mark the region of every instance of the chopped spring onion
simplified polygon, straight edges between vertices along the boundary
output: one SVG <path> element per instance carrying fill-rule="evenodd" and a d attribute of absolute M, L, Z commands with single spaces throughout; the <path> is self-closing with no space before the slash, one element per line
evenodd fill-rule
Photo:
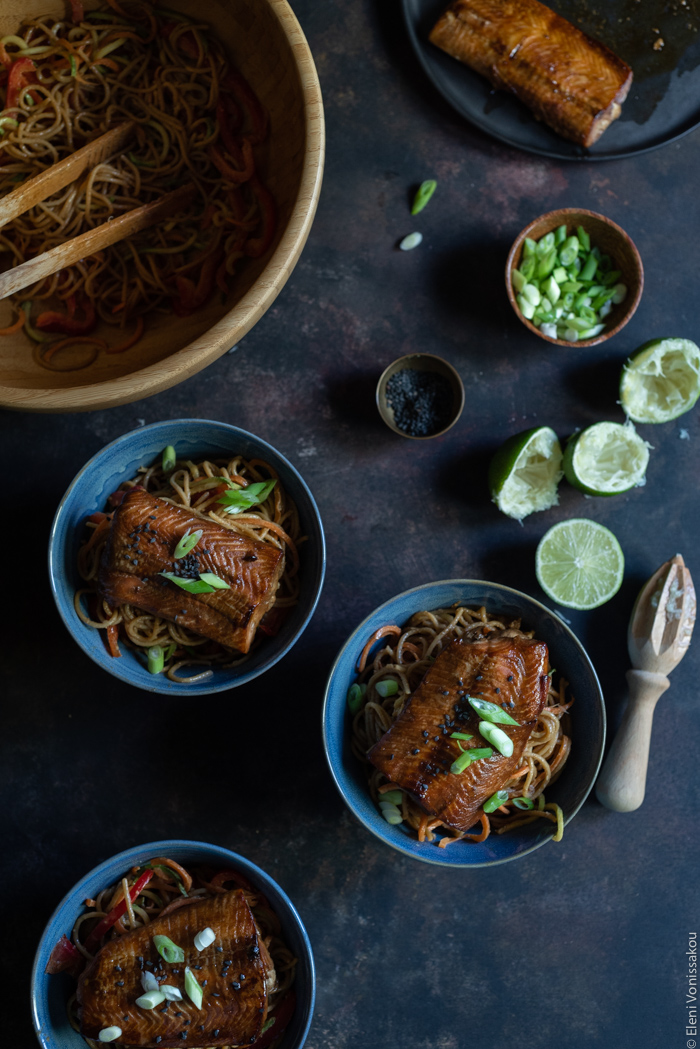
<path fill-rule="evenodd" d="M 219 577 L 212 573 L 200 573 L 199 579 L 215 590 L 230 589 L 230 585 Z"/>
<path fill-rule="evenodd" d="M 411 209 L 411 214 L 415 215 L 422 211 L 430 200 L 434 193 L 438 183 L 434 180 L 427 180 L 422 182 L 415 195 Z"/>
<path fill-rule="evenodd" d="M 521 810 L 529 810 L 533 808 L 534 804 L 532 800 L 528 798 L 524 797 L 513 798 L 512 800 L 515 807 Z"/>
<path fill-rule="evenodd" d="M 181 537 L 172 556 L 176 560 L 185 556 L 195 548 L 202 536 L 204 530 L 198 529 L 193 532 L 188 529 L 186 533 Z"/>
<path fill-rule="evenodd" d="M 276 483 L 275 478 L 264 482 L 257 482 L 240 489 L 230 489 L 224 493 L 217 499 L 217 503 L 222 505 L 225 513 L 235 514 L 240 513 L 256 505 L 263 503 L 271 493 Z"/>
<path fill-rule="evenodd" d="M 202 1006 L 203 995 L 203 991 L 196 978 L 190 968 L 186 966 L 185 971 L 185 990 L 188 996 L 196 1008 L 200 1010 Z"/>
<path fill-rule="evenodd" d="M 71 77 L 76 77 L 77 73 L 77 63 L 74 55 L 72 54 L 68 57 L 70 57 L 70 71 Z"/>
<path fill-rule="evenodd" d="M 392 679 L 382 680 L 374 684 L 377 692 L 383 699 L 394 695 L 398 692 L 398 683 Z"/>
<path fill-rule="evenodd" d="M 488 814 L 493 812 L 508 800 L 508 790 L 499 790 L 489 797 L 483 805 L 483 811 Z"/>
<path fill-rule="evenodd" d="M 164 653 L 163 648 L 159 645 L 155 645 L 148 649 L 148 663 L 147 668 L 149 673 L 154 674 L 158 674 L 162 672 L 164 668 Z"/>
<path fill-rule="evenodd" d="M 167 984 L 161 984 L 160 989 L 167 1001 L 178 1001 L 182 999 L 182 993 L 177 987 Z"/>
<path fill-rule="evenodd" d="M 114 1041 L 122 1035 L 122 1029 L 117 1026 L 111 1026 L 101 1030 L 98 1035 L 98 1040 L 101 1042 L 110 1042 Z"/>
<path fill-rule="evenodd" d="M 135 1004 L 140 1008 L 150 1010 L 165 1001 L 165 994 L 160 990 L 152 990 L 137 998 Z"/>
<path fill-rule="evenodd" d="M 162 454 L 162 471 L 167 473 L 172 471 L 176 464 L 176 453 L 173 446 L 169 445 L 164 450 Z"/>
<path fill-rule="evenodd" d="M 469 765 L 478 760 L 491 757 L 494 753 L 492 748 L 489 747 L 485 748 L 472 748 L 463 752 L 452 764 L 450 770 L 454 774 L 461 774 Z"/>
<path fill-rule="evenodd" d="M 403 792 L 400 790 L 389 790 L 380 795 L 380 802 L 385 801 L 397 806 L 402 802 Z"/>
<path fill-rule="evenodd" d="M 171 643 L 164 651 L 164 661 L 166 662 L 170 660 L 177 648 L 176 643 Z M 181 893 L 182 891 L 182 885 L 181 887 Z"/>
<path fill-rule="evenodd" d="M 267 1019 L 261 1030 L 261 1035 L 267 1031 L 274 1025 L 277 1017 L 273 1016 Z"/>
<path fill-rule="evenodd" d="M 165 961 L 169 963 L 184 962 L 184 952 L 182 948 L 178 946 L 168 937 L 164 935 L 155 935 L 153 938 L 153 943 L 158 952 Z"/>
<path fill-rule="evenodd" d="M 404 821 L 401 813 L 398 808 L 394 805 L 387 804 L 382 806 L 380 803 L 380 808 L 384 819 L 391 825 L 397 825 Z"/>
<path fill-rule="evenodd" d="M 479 732 L 489 743 L 505 757 L 510 757 L 513 752 L 513 742 L 505 732 L 492 723 L 485 721 L 480 721 L 479 726 Z"/>
<path fill-rule="evenodd" d="M 477 697 L 467 696 L 468 701 L 472 707 L 480 716 L 483 720 L 496 724 L 507 724 L 517 726 L 520 724 L 515 720 L 501 707 L 493 703 L 489 702 Z"/>
<path fill-rule="evenodd" d="M 157 991 L 159 990 L 159 985 L 158 981 L 152 972 L 145 970 L 141 974 L 141 985 L 144 991 L 144 992 Z"/>
<path fill-rule="evenodd" d="M 452 732 L 450 737 L 460 740 L 468 740 L 473 738 L 472 734 L 468 734 L 460 732 Z"/>
<path fill-rule="evenodd" d="M 230 585 L 223 580 L 211 573 L 203 573 L 196 579 L 182 577 L 170 572 L 157 573 L 172 582 L 190 594 L 200 594 L 211 593 L 218 589 L 230 589 Z"/>
<path fill-rule="evenodd" d="M 214 931 L 210 927 L 206 927 L 197 933 L 194 938 L 194 945 L 197 951 L 200 952 L 213 943 L 216 938 Z"/>
<path fill-rule="evenodd" d="M 367 688 L 365 684 L 354 683 L 349 689 L 347 695 L 347 701 L 350 714 L 354 716 L 358 712 L 361 707 Z"/>
<path fill-rule="evenodd" d="M 413 232 L 402 239 L 399 245 L 400 250 L 405 251 L 411 250 L 419 246 L 423 239 L 421 232 Z"/>

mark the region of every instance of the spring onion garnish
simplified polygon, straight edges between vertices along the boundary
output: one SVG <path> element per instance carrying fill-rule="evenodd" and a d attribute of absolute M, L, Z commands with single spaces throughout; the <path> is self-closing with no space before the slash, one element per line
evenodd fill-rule
<path fill-rule="evenodd" d="M 460 740 L 468 740 L 473 738 L 472 734 L 467 734 L 459 732 L 453 732 L 449 735 L 453 738 Z"/>
<path fill-rule="evenodd" d="M 214 931 L 210 927 L 206 927 L 197 933 L 194 938 L 194 945 L 197 951 L 200 952 L 213 943 L 216 938 Z"/>
<path fill-rule="evenodd" d="M 415 195 L 411 209 L 411 214 L 415 215 L 423 210 L 434 194 L 437 184 L 436 180 L 427 180 L 422 182 Z"/>
<path fill-rule="evenodd" d="M 178 1001 L 182 999 L 182 993 L 178 988 L 172 985 L 165 984 L 161 984 L 160 989 L 166 1000 L 171 1001 Z"/>
<path fill-rule="evenodd" d="M 148 649 L 148 664 L 147 668 L 149 673 L 154 674 L 158 674 L 162 672 L 164 668 L 164 655 L 163 648 L 159 645 L 155 645 Z"/>
<path fill-rule="evenodd" d="M 188 996 L 194 1005 L 198 1010 L 202 1008 L 203 995 L 203 991 L 190 968 L 186 966 L 185 971 L 185 990 Z"/>
<path fill-rule="evenodd" d="M 77 74 L 77 63 L 74 55 L 72 53 L 70 56 L 70 73 L 71 77 L 75 77 Z"/>
<path fill-rule="evenodd" d="M 402 802 L 403 793 L 401 790 L 392 790 L 384 792 L 380 796 L 380 802 L 385 801 L 397 806 Z"/>
<path fill-rule="evenodd" d="M 157 574 L 159 574 L 190 594 L 200 594 L 211 593 L 218 589 L 230 589 L 229 584 L 210 573 L 201 574 L 198 579 L 185 578 L 169 572 L 162 572 Z"/>
<path fill-rule="evenodd" d="M 135 1004 L 140 1008 L 149 1010 L 154 1008 L 165 1000 L 165 994 L 160 990 L 152 990 L 137 998 Z"/>
<path fill-rule="evenodd" d="M 380 808 L 383 818 L 391 825 L 397 825 L 404 820 L 400 811 L 396 806 L 389 803 L 384 803 L 380 802 Z"/>
<path fill-rule="evenodd" d="M 347 695 L 347 700 L 349 712 L 353 716 L 358 712 L 361 707 L 367 687 L 365 684 L 354 683 L 349 689 Z"/>
<path fill-rule="evenodd" d="M 178 542 L 173 555 L 174 560 L 179 559 L 187 555 L 195 548 L 202 536 L 203 530 L 199 529 L 192 532 L 188 529 Z"/>
<path fill-rule="evenodd" d="M 223 512 L 229 514 L 237 514 L 249 509 L 254 506 L 263 503 L 269 496 L 276 484 L 275 478 L 267 481 L 252 483 L 243 488 L 231 488 L 220 496 L 216 502 L 224 507 Z"/>
<path fill-rule="evenodd" d="M 122 1029 L 117 1026 L 111 1026 L 101 1030 L 98 1035 L 98 1040 L 101 1042 L 110 1042 L 114 1041 L 122 1035 Z"/>
<path fill-rule="evenodd" d="M 267 1031 L 274 1025 L 276 1021 L 276 1017 L 273 1016 L 266 1021 L 261 1030 L 261 1035 Z"/>
<path fill-rule="evenodd" d="M 161 870 L 170 879 L 174 879 L 182 896 L 188 895 L 180 876 L 176 871 L 162 864 L 154 863 L 156 864 L 149 864 L 143 869 Z M 170 649 L 174 650 L 176 646 L 173 643 L 164 653 L 165 659 L 169 658 Z"/>
<path fill-rule="evenodd" d="M 167 662 L 173 655 L 177 648 L 176 643 L 171 643 L 164 651 L 164 661 Z M 183 891 L 182 888 L 181 886 L 181 891 Z"/>
<path fill-rule="evenodd" d="M 141 974 L 141 985 L 144 992 L 157 991 L 159 990 L 159 984 L 153 973 L 145 969 Z"/>
<path fill-rule="evenodd" d="M 507 724 L 517 726 L 520 724 L 512 718 L 512 716 L 496 704 L 483 700 L 477 697 L 467 696 L 468 701 L 472 707 L 480 716 L 483 720 L 498 724 Z"/>
<path fill-rule="evenodd" d="M 162 453 L 162 471 L 167 473 L 172 471 L 176 464 L 176 453 L 173 446 L 167 446 Z"/>
<path fill-rule="evenodd" d="M 394 695 L 398 692 L 398 683 L 394 680 L 390 679 L 388 680 L 383 680 L 376 683 L 375 688 L 377 692 L 383 699 Z"/>
<path fill-rule="evenodd" d="M 508 791 L 504 790 L 499 790 L 489 797 L 483 805 L 483 811 L 488 814 L 493 812 L 508 800 Z"/>
<path fill-rule="evenodd" d="M 419 246 L 423 239 L 421 232 L 413 232 L 402 239 L 399 245 L 400 250 L 405 251 L 411 250 Z"/>
<path fill-rule="evenodd" d="M 505 757 L 510 757 L 513 752 L 513 742 L 502 729 L 491 723 L 486 721 L 480 721 L 478 726 L 480 734 L 497 750 Z"/>
<path fill-rule="evenodd" d="M 485 748 L 472 748 L 463 752 L 452 764 L 450 770 L 454 774 L 460 774 L 471 764 L 477 760 L 491 757 L 494 753 L 492 748 L 489 747 Z"/>
<path fill-rule="evenodd" d="M 531 799 L 524 797 L 513 798 L 512 801 L 516 808 L 523 810 L 531 810 L 534 806 L 533 802 Z"/>
<path fill-rule="evenodd" d="M 153 943 L 158 952 L 165 961 L 169 963 L 184 962 L 184 952 L 182 948 L 178 946 L 168 937 L 164 935 L 155 935 L 153 938 Z"/>

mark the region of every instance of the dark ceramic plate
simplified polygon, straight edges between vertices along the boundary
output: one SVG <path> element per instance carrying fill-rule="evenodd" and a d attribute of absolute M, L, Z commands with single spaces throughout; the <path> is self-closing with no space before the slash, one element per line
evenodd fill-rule
<path fill-rule="evenodd" d="M 429 43 L 428 34 L 449 0 L 401 0 L 411 43 L 428 77 L 447 101 L 473 124 L 506 143 L 529 152 L 559 159 L 590 160 L 618 159 L 654 150 L 687 134 L 700 124 L 700 0 L 670 5 L 664 0 L 609 0 L 603 5 L 588 0 L 551 0 L 547 5 L 589 34 L 601 40 L 632 67 L 635 78 L 621 115 L 589 151 L 565 140 L 536 120 L 528 109 L 505 91 L 494 91 L 486 80 Z M 654 43 L 663 40 L 663 47 L 654 51 Z"/>

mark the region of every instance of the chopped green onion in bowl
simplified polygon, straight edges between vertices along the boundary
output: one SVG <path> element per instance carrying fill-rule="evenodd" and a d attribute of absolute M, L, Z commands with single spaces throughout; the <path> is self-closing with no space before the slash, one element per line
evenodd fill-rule
<path fill-rule="evenodd" d="M 377 692 L 383 699 L 397 694 L 398 690 L 398 683 L 392 679 L 385 680 L 381 680 L 374 685 Z"/>

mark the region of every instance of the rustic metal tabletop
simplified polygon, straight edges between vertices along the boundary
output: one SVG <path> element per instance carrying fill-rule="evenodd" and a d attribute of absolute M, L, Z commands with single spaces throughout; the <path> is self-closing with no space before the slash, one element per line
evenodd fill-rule
<path fill-rule="evenodd" d="M 328 138 L 325 183 L 315 224 L 300 262 L 275 305 L 240 344 L 199 375 L 166 393 L 129 406 L 83 415 L 0 414 L 7 469 L 2 527 L 6 553 L 2 675 L 2 981 L 5 1042 L 16 1047 L 33 1045 L 27 990 L 33 952 L 50 911 L 82 874 L 108 856 L 140 842 L 178 836 L 214 842 L 242 853 L 269 872 L 292 897 L 309 931 L 317 963 L 318 999 L 307 1049 L 529 1046 L 534 1049 L 695 1047 L 687 1033 L 689 935 L 697 930 L 698 810 L 698 650 L 691 648 L 656 710 L 645 804 L 633 814 L 613 814 L 591 797 L 558 843 L 494 870 L 452 871 L 410 861 L 374 839 L 351 817 L 331 782 L 321 746 L 320 717 L 324 682 L 339 646 L 363 617 L 389 596 L 426 581 L 460 576 L 502 582 L 542 599 L 534 571 L 535 547 L 552 523 L 587 516 L 613 529 L 627 558 L 624 585 L 610 603 L 590 613 L 564 612 L 597 666 L 613 735 L 625 701 L 626 628 L 636 591 L 663 561 L 680 551 L 699 580 L 700 409 L 666 425 L 638 427 L 653 446 L 646 485 L 612 499 L 588 498 L 562 483 L 559 506 L 518 523 L 498 514 L 485 483 L 489 458 L 506 436 L 530 426 L 550 424 L 561 437 L 598 420 L 623 420 L 616 383 L 628 353 L 650 337 L 681 336 L 700 341 L 696 279 L 700 264 L 700 131 L 647 155 L 598 164 L 550 160 L 503 146 L 456 115 L 431 86 L 409 46 L 398 0 L 295 0 L 294 7 L 311 44 L 324 93 Z M 299 468 L 318 501 L 329 545 L 325 590 L 311 625 L 291 653 L 263 677 L 205 703 L 142 693 L 101 672 L 69 638 L 51 599 L 45 564 L 48 532 L 58 501 L 80 466 L 105 443 L 142 423 L 185 416 L 208 417 L 242 426 L 272 443 Z M 532 217 L 564 205 L 605 213 L 633 236 L 644 261 L 647 285 L 638 311 L 623 333 L 594 349 L 559 349 L 540 340 L 519 324 L 506 299 L 502 272 L 510 243 Z M 450 433 L 431 441 L 409 441 L 384 428 L 374 407 L 374 387 L 385 365 L 412 350 L 438 353 L 457 367 L 466 387 L 465 413 Z M 421 216 L 410 217 L 410 193 L 425 178 L 436 178 L 439 188 Z M 398 240 L 416 228 L 425 239 L 412 253 L 397 250 Z"/>

